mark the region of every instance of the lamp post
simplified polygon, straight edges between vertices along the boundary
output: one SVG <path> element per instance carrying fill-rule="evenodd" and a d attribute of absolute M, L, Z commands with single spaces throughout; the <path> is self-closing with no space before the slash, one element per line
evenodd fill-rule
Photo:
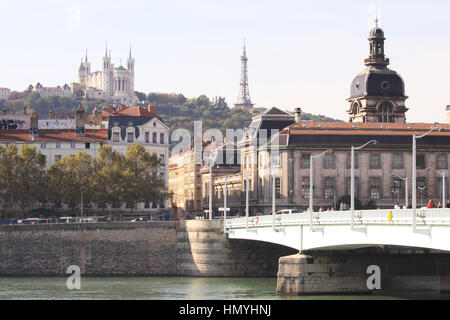
<path fill-rule="evenodd" d="M 408 208 L 409 197 L 408 190 L 408 178 L 406 177 L 402 177 L 394 175 L 392 175 L 392 177 L 400 179 L 404 181 L 405 181 L 405 200 L 406 208 Z"/>
<path fill-rule="evenodd" d="M 324 155 L 328 153 L 332 153 L 335 151 L 331 149 L 329 149 L 325 151 L 318 155 L 313 156 L 311 153 L 310 158 L 310 188 L 309 201 L 310 221 L 310 231 L 313 231 L 312 225 L 313 219 L 313 161 L 315 158 L 319 158 Z"/>
<path fill-rule="evenodd" d="M 417 184 L 416 177 L 416 139 L 420 139 L 426 136 L 437 129 L 433 127 L 427 132 L 423 135 L 419 136 L 414 135 L 413 133 L 412 140 L 413 145 L 412 148 L 412 201 L 412 231 L 416 233 L 416 205 L 417 207 L 416 198 L 416 182 Z"/>
<path fill-rule="evenodd" d="M 428 170 L 426 171 L 432 170 L 438 174 L 442 174 L 442 204 L 442 208 L 445 208 L 445 203 L 446 199 L 445 194 L 446 190 L 445 185 L 445 171 L 442 171 L 442 173 L 439 172 L 433 168 L 429 167 L 425 169 Z"/>
<path fill-rule="evenodd" d="M 354 181 L 355 179 L 354 174 L 355 176 L 354 169 L 354 151 L 360 150 L 370 144 L 375 144 L 379 143 L 375 140 L 370 140 L 372 141 L 369 141 L 363 145 L 355 148 L 353 145 L 351 148 L 351 191 L 350 189 L 351 197 L 351 230 L 355 229 L 354 228 L 354 214 L 355 206 L 354 201 L 355 203 L 354 196 Z"/>

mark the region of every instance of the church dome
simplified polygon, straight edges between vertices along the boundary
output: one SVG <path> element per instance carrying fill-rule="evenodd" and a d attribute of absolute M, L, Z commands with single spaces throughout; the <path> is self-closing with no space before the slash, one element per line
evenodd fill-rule
<path fill-rule="evenodd" d="M 404 82 L 401 76 L 396 72 L 387 68 L 381 69 L 369 68 L 357 75 L 352 82 L 350 98 L 354 98 L 370 96 L 405 97 L 405 89 Z"/>
<path fill-rule="evenodd" d="M 377 26 L 372 29 L 371 29 L 369 37 L 372 38 L 384 38 L 384 31 L 379 27 Z"/>

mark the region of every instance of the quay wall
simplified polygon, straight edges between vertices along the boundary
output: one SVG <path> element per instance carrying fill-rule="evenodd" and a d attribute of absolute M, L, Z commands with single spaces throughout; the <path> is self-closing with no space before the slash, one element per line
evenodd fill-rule
<path fill-rule="evenodd" d="M 22 225 L 0 226 L 0 276 L 66 276 L 66 270 L 72 264 L 80 267 L 82 275 L 97 276 L 251 276 L 260 277 L 267 276 L 276 277 L 278 268 L 278 258 L 296 253 L 296 251 L 285 247 L 257 242 L 228 240 L 222 229 L 221 220 L 194 220 L 177 222 L 146 222 L 112 223 Z"/>

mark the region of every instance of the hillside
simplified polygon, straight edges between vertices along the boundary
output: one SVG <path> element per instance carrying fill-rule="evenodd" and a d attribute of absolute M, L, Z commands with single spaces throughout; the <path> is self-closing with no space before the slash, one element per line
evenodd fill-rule
<path fill-rule="evenodd" d="M 224 133 L 226 129 L 237 129 L 246 127 L 250 124 L 252 117 L 266 110 L 265 108 L 246 109 L 242 108 L 229 108 L 225 98 L 217 97 L 211 99 L 204 95 L 191 99 L 187 99 L 181 94 L 150 93 L 147 95 L 137 92 L 138 97 L 143 103 L 140 105 L 146 107 L 148 103 L 153 103 L 157 105 L 157 112 L 168 126 L 173 130 L 179 128 L 186 128 L 192 132 L 194 127 L 194 121 L 201 121 L 203 129 L 217 128 Z M 50 110 L 54 111 L 56 115 L 64 115 L 68 112 L 73 116 L 77 106 L 84 106 L 88 112 L 91 112 L 95 106 L 107 110 L 110 103 L 105 100 L 86 99 L 81 97 L 60 97 L 56 96 L 40 97 L 39 93 L 35 92 L 23 91 L 25 92 L 15 92 L 10 100 L 0 100 L 0 109 L 8 109 L 13 113 L 18 114 L 22 114 L 25 106 L 29 112 L 36 111 L 42 117 L 47 117 Z M 337 122 L 338 120 L 321 115 L 315 115 L 307 113 L 302 113 L 302 119 L 312 121 Z"/>

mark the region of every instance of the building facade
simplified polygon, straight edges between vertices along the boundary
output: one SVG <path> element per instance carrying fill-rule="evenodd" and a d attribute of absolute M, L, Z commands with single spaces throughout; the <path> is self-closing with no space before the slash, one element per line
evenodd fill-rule
<path fill-rule="evenodd" d="M 91 73 L 91 64 L 88 60 L 87 53 L 84 61 L 82 58 L 78 71 L 78 83 L 72 84 L 73 90 L 82 89 L 88 98 L 93 98 L 106 99 L 112 102 L 134 106 L 138 103 L 137 98 L 134 92 L 134 83 L 135 61 L 131 54 L 131 48 L 130 51 L 129 56 L 126 61 L 126 69 L 122 64 L 118 67 L 115 67 L 111 59 L 111 54 L 108 55 L 108 50 L 106 49 L 105 55 L 102 59 L 102 69 Z"/>
<path fill-rule="evenodd" d="M 398 73 L 387 68 L 389 61 L 384 54 L 384 31 L 377 25 L 369 34 L 370 56 L 365 61 L 367 68 L 355 77 L 351 84 L 349 122 L 338 122 L 334 123 L 301 121 L 299 108 L 292 114 L 276 109 L 272 109 L 254 118 L 242 140 L 238 144 L 241 157 L 240 172 L 227 175 L 227 181 L 241 181 L 228 189 L 228 206 L 241 215 L 245 214 L 247 183 L 250 215 L 261 213 L 270 214 L 275 202 L 275 210 L 295 208 L 304 211 L 309 207 L 311 166 L 313 174 L 313 205 L 317 212 L 320 207 L 338 209 L 350 197 L 351 173 L 351 148 L 361 146 L 372 140 L 376 140 L 378 144 L 371 144 L 355 153 L 355 195 L 357 203 L 368 208 L 392 208 L 396 206 L 411 206 L 412 193 L 416 193 L 417 206 L 424 206 L 430 199 L 437 205 L 441 201 L 444 183 L 447 200 L 450 193 L 448 179 L 450 172 L 448 163 L 450 152 L 450 106 L 446 108 L 448 123 L 422 124 L 418 123 L 410 124 L 406 122 L 406 97 L 404 81 Z M 223 207 L 224 175 L 213 177 L 214 188 L 213 203 L 215 215 L 219 215 L 218 208 Z M 412 190 L 412 145 L 413 135 L 419 136 L 428 134 L 417 141 L 416 168 L 416 190 Z M 204 176 L 203 191 L 203 208 L 207 207 L 208 184 L 209 176 Z M 330 149 L 333 151 L 315 159 L 311 163 L 311 156 L 317 156 Z M 263 133 L 268 137 L 267 144 L 259 138 Z M 278 133 L 271 133 L 271 129 L 279 129 Z M 236 186 L 240 193 L 236 197 Z"/>
<path fill-rule="evenodd" d="M 103 119 L 103 112 L 95 110 L 91 116 L 86 113 L 83 108 L 78 108 L 75 113 L 75 118 L 60 118 L 52 115 L 47 119 L 39 120 L 37 114 L 19 116 L 6 114 L 0 117 L 0 124 L 5 123 L 4 127 L 0 126 L 0 144 L 5 147 L 11 144 L 21 145 L 26 144 L 36 147 L 46 159 L 46 170 L 65 156 L 74 155 L 81 151 L 85 152 L 92 157 L 96 157 L 100 146 L 107 144 L 115 151 L 125 154 L 127 148 L 130 144 L 137 143 L 143 145 L 146 151 L 151 154 L 155 153 L 162 162 L 158 172 L 165 182 L 166 188 L 168 184 L 168 169 L 169 129 L 157 114 L 154 105 L 147 108 L 121 106 L 116 111 L 112 106 L 111 113 L 105 112 L 109 118 L 105 129 Z M 161 203 L 137 203 L 137 212 L 152 212 L 156 213 L 160 210 L 168 207 L 168 201 Z M 126 204 L 109 208 L 114 211 L 127 210 Z M 96 208 L 94 203 L 91 208 Z"/>
<path fill-rule="evenodd" d="M 8 100 L 10 96 L 11 90 L 7 88 L 0 88 L 0 100 Z"/>

